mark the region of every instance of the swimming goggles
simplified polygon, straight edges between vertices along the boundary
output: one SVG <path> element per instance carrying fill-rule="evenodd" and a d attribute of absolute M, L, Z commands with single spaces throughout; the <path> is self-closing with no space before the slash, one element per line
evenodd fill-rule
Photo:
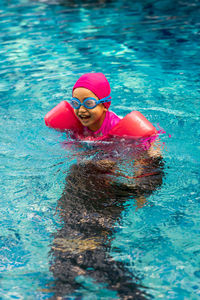
<path fill-rule="evenodd" d="M 82 104 L 81 102 L 78 98 L 74 98 L 74 96 L 70 101 L 71 106 L 75 109 L 79 109 L 82 105 L 87 109 L 91 109 L 95 108 L 98 104 L 102 103 L 109 102 L 111 101 L 111 97 L 110 95 L 106 97 L 99 100 L 94 99 L 96 98 L 89 97 L 85 99 L 84 100 Z"/>

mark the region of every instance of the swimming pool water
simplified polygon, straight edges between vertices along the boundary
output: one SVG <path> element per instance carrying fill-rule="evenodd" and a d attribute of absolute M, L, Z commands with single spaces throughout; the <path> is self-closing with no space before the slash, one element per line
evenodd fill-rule
<path fill-rule="evenodd" d="M 62 146 L 65 136 L 45 127 L 43 116 L 59 102 L 70 98 L 72 85 L 82 73 L 92 71 L 103 72 L 109 80 L 112 88 L 112 109 L 121 117 L 134 110 L 139 110 L 155 125 L 163 128 L 167 132 L 160 137 L 164 144 L 165 174 L 163 185 L 148 197 L 146 205 L 140 209 L 136 209 L 135 203 L 131 197 L 127 199 L 121 214 L 121 221 L 115 225 L 110 252 L 114 259 L 123 262 L 133 274 L 138 276 L 138 281 L 148 288 L 148 293 L 156 299 L 199 299 L 200 295 L 200 219 L 199 215 L 200 201 L 199 193 L 200 171 L 199 119 L 200 65 L 200 24 L 199 20 L 200 6 L 199 1 L 126 1 L 73 1 L 55 0 L 45 1 L 16 0 L 2 1 L 0 5 L 1 46 L 0 53 L 0 120 L 1 124 L 0 131 L 1 138 L 0 155 L 1 181 L 0 186 L 1 194 L 0 279 L 0 298 L 5 299 L 46 299 L 52 296 L 51 283 L 55 280 L 49 268 L 51 259 L 50 252 L 55 233 L 63 226 L 56 212 L 57 203 L 64 189 L 64 181 L 70 166 L 76 161 L 81 149 L 69 150 Z M 85 285 L 79 292 L 79 296 L 85 299 L 114 299 L 112 292 L 81 278 Z"/>

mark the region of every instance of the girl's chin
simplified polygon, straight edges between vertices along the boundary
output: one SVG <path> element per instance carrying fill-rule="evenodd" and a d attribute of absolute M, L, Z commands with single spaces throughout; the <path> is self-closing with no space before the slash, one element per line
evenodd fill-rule
<path fill-rule="evenodd" d="M 79 118 L 79 119 L 83 126 L 89 126 L 90 124 L 90 118 L 84 119 Z"/>

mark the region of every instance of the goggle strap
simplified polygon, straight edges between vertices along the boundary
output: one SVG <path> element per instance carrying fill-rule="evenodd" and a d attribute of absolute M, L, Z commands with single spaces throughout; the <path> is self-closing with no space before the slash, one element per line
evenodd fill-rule
<path fill-rule="evenodd" d="M 110 102 L 111 98 L 110 94 L 109 96 L 106 97 L 99 100 L 100 103 Z"/>

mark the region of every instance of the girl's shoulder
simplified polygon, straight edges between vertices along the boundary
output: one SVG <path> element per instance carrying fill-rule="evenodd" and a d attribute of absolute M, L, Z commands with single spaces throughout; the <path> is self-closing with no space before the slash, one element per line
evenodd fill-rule
<path fill-rule="evenodd" d="M 110 129 L 116 125 L 121 119 L 120 117 L 115 114 L 115 113 L 111 111 L 107 111 L 106 116 L 107 121 L 109 124 Z"/>

